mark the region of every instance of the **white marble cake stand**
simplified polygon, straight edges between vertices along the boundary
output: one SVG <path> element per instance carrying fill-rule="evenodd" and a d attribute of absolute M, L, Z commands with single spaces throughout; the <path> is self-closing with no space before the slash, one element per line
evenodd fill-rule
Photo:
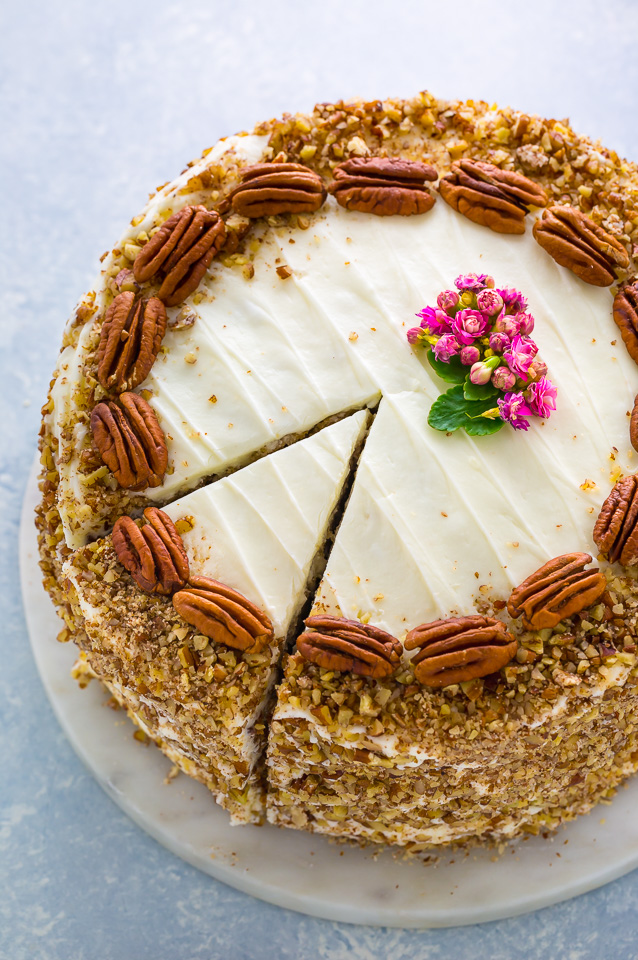
<path fill-rule="evenodd" d="M 168 785 L 164 783 L 171 763 L 154 747 L 144 748 L 133 738 L 133 727 L 122 712 L 105 708 L 107 695 L 96 681 L 82 691 L 69 675 L 74 658 L 74 645 L 55 642 L 61 625 L 41 585 L 32 515 L 38 496 L 34 464 L 23 506 L 20 552 L 24 607 L 35 660 L 53 709 L 72 746 L 109 796 L 141 827 L 179 857 L 233 887 L 267 901 L 314 916 L 352 923 L 414 928 L 454 926 L 504 918 L 546 906 L 598 887 L 638 866 L 638 778 L 634 778 L 609 806 L 602 806 L 559 831 L 553 839 L 534 838 L 514 846 L 496 860 L 490 850 L 464 855 L 443 855 L 435 866 L 395 860 L 388 852 L 378 855 L 307 834 L 273 827 L 230 827 L 225 813 L 213 803 L 207 789 L 182 775 Z"/>

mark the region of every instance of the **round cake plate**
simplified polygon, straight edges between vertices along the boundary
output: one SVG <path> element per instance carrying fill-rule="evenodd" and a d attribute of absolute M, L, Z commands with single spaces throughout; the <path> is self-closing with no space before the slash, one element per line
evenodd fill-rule
<path fill-rule="evenodd" d="M 206 788 L 183 775 L 168 783 L 166 779 L 172 764 L 155 747 L 144 748 L 133 736 L 133 727 L 122 712 L 106 708 L 108 693 L 95 681 L 82 691 L 69 674 L 75 658 L 75 646 L 55 642 L 62 625 L 41 585 L 33 512 L 38 500 L 36 460 L 30 476 L 24 500 L 20 539 L 20 559 L 24 608 L 35 661 L 53 709 L 71 745 L 109 796 L 143 829 L 179 857 L 226 884 L 271 903 L 317 917 L 351 923 L 410 928 L 456 926 L 500 919 L 550 905 L 603 885 L 638 866 L 638 777 L 631 780 L 612 802 L 571 823 L 546 840 L 538 836 L 510 846 L 498 857 L 492 849 L 440 854 L 435 863 L 396 859 L 389 850 L 378 853 L 304 833 L 268 826 L 231 827 L 226 813 L 213 802 Z"/>

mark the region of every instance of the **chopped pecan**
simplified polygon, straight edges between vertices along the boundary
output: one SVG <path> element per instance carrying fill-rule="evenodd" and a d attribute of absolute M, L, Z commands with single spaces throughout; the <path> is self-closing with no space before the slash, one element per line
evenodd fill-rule
<path fill-rule="evenodd" d="M 435 181 L 439 175 L 433 166 L 415 161 L 392 158 L 371 157 L 350 159 L 336 166 L 334 170 L 334 180 L 327 188 L 340 205 L 348 209 L 383 216 L 397 215 L 406 216 L 425 213 L 434 205 L 435 199 L 426 187 L 426 181 Z"/>
<path fill-rule="evenodd" d="M 173 595 L 173 604 L 178 613 L 185 621 L 194 626 L 204 635 L 226 646 L 250 652 L 257 652 L 273 640 L 274 632 L 270 618 L 239 592 L 224 584 L 203 576 L 191 577 L 187 586 Z"/>
<path fill-rule="evenodd" d="M 135 581 L 145 592 L 168 595 L 184 586 L 188 579 L 189 564 L 182 540 L 169 515 L 156 508 L 148 508 L 143 512 L 147 523 L 141 527 L 129 517 L 125 516 L 118 519 L 112 533 L 112 541 L 118 559 Z"/>
<path fill-rule="evenodd" d="M 135 300 L 133 292 L 124 292 L 117 295 L 107 310 L 102 328 L 97 352 L 98 380 L 105 389 L 119 392 L 132 389 L 137 386 L 147 377 L 156 358 L 166 329 L 167 319 L 164 304 L 157 298 Z"/>
<path fill-rule="evenodd" d="M 416 678 L 421 684 L 437 688 L 486 676 L 506 665 L 516 655 L 517 643 L 501 620 L 478 615 L 470 615 L 422 624 L 408 633 L 405 645 L 406 650 L 420 649 L 412 660 Z"/>
<path fill-rule="evenodd" d="M 297 638 L 297 648 L 305 659 L 327 669 L 345 671 L 378 679 L 390 676 L 400 663 L 402 649 L 399 641 L 390 634 L 372 625 L 328 615 L 309 616 L 305 621 L 306 630 Z"/>
<path fill-rule="evenodd" d="M 613 308 L 613 318 L 620 331 L 624 343 L 631 358 L 638 364 L 638 279 L 634 279 L 621 285 L 614 299 Z"/>
<path fill-rule="evenodd" d="M 475 223 L 488 227 L 496 232 L 506 234 L 523 234 L 525 230 L 525 216 L 531 206 L 545 207 L 548 201 L 545 191 L 531 179 L 513 171 L 504 170 L 486 162 L 463 159 L 453 163 L 449 174 L 440 181 L 439 188 L 441 195 L 449 205 Z"/>
<path fill-rule="evenodd" d="M 163 432 L 151 407 L 144 399 L 135 393 L 125 392 L 120 395 L 117 401 L 103 401 L 92 410 L 90 425 L 94 444 L 106 466 L 111 470 L 120 486 L 134 491 L 162 484 L 168 461 L 167 447 Z"/>
<path fill-rule="evenodd" d="M 548 252 L 557 263 L 569 269 L 587 283 L 598 286 L 609 286 L 616 278 L 615 267 L 627 268 L 629 261 L 627 252 L 618 240 L 580 211 L 570 206 L 553 206 L 546 209 L 534 225 L 533 234 L 538 243 Z"/>
<path fill-rule="evenodd" d="M 135 278 L 138 282 L 147 282 L 159 274 L 163 278 L 157 296 L 168 306 L 177 305 L 196 289 L 213 259 L 224 244 L 226 233 L 224 222 L 217 212 L 208 210 L 202 205 L 183 207 L 168 219 L 136 256 L 133 267 Z"/>
<path fill-rule="evenodd" d="M 602 555 L 612 563 L 619 562 L 625 566 L 638 562 L 638 476 L 630 475 L 617 482 L 602 507 L 594 527 L 593 538 Z"/>
<path fill-rule="evenodd" d="M 235 213 L 251 219 L 285 213 L 305 213 L 317 211 L 326 199 L 326 191 L 322 179 L 308 167 L 295 163 L 263 163 L 246 168 L 242 173 L 242 181 L 232 192 L 229 199 Z"/>
<path fill-rule="evenodd" d="M 511 593 L 507 606 L 510 616 L 515 619 L 522 615 L 524 628 L 531 630 L 554 627 L 562 620 L 590 606 L 598 600 L 606 589 L 606 579 L 598 568 L 584 569 L 592 559 L 590 555 L 583 553 L 572 553 L 557 557 L 549 561 L 527 578 Z"/>

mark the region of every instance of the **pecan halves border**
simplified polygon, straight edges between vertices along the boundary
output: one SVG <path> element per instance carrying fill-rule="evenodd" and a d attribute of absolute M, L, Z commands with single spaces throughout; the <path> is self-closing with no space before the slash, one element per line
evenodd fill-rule
<path fill-rule="evenodd" d="M 94 445 L 103 461 L 122 488 L 137 491 L 150 487 L 160 486 L 168 465 L 168 452 L 165 438 L 154 411 L 147 401 L 137 394 L 126 392 L 121 394 L 116 401 L 101 401 L 91 412 L 90 427 Z"/>
<path fill-rule="evenodd" d="M 334 180 L 329 184 L 328 192 L 334 196 L 338 204 L 347 209 L 382 216 L 408 216 L 426 213 L 434 206 L 435 198 L 426 187 L 426 182 L 438 179 L 437 169 L 429 164 L 397 158 L 353 158 L 337 165 L 333 172 Z"/>
<path fill-rule="evenodd" d="M 419 625 L 408 633 L 405 644 L 406 650 L 419 650 L 412 660 L 416 679 L 423 685 L 438 688 L 483 677 L 495 672 L 509 663 L 516 654 L 518 645 L 503 621 L 478 614 L 437 620 Z"/>
<path fill-rule="evenodd" d="M 473 222 L 502 234 L 519 235 L 525 233 L 525 218 L 530 206 L 545 207 L 549 199 L 542 187 L 524 175 L 511 171 L 504 170 L 488 162 L 465 159 L 453 162 L 449 173 L 439 182 L 439 191 L 444 200 L 454 209 Z"/>
<path fill-rule="evenodd" d="M 325 669 L 337 670 L 377 679 L 389 677 L 400 664 L 402 648 L 398 639 L 380 628 L 357 621 L 326 615 L 309 616 L 304 622 L 307 629 L 297 638 L 297 647 L 303 658 Z"/>
<path fill-rule="evenodd" d="M 508 612 L 513 619 L 521 617 L 524 629 L 535 630 L 555 627 L 558 623 L 592 605 L 601 597 L 606 588 L 606 579 L 598 568 L 585 569 L 593 558 L 587 553 L 572 553 L 556 557 L 544 564 L 513 590 L 507 604 Z"/>
<path fill-rule="evenodd" d="M 241 174 L 241 182 L 230 194 L 225 202 L 225 207 L 230 205 L 235 213 L 253 219 L 287 213 L 307 213 L 316 212 L 323 204 L 327 195 L 326 187 L 321 177 L 310 168 L 302 164 L 287 163 L 259 163 L 244 169 Z"/>
<path fill-rule="evenodd" d="M 189 205 L 170 216 L 136 256 L 133 266 L 134 277 L 139 283 L 150 281 L 159 275 L 162 279 L 157 296 L 168 306 L 175 306 L 196 290 L 210 264 L 225 242 L 226 230 L 224 222 L 216 211 L 211 211 L 202 205 Z"/>
<path fill-rule="evenodd" d="M 136 299 L 134 293 L 126 291 L 117 295 L 107 310 L 100 334 L 100 339 L 96 356 L 98 366 L 97 373 L 98 380 L 105 390 L 119 392 L 132 390 L 146 379 L 158 354 L 167 327 L 167 318 L 164 303 L 158 298 Z"/>
<path fill-rule="evenodd" d="M 205 576 L 191 576 L 187 586 L 173 595 L 173 605 L 178 614 L 188 623 L 210 639 L 229 647 L 251 653 L 259 652 L 274 639 L 274 627 L 269 617 L 253 603 L 238 591 L 225 584 Z"/>
<path fill-rule="evenodd" d="M 140 525 L 127 515 L 116 520 L 112 533 L 112 542 L 118 560 L 130 574 L 139 587 L 146 592 L 163 595 L 169 595 L 184 586 L 189 577 L 189 563 L 182 539 L 170 517 L 162 510 L 151 507 L 144 510 L 145 525 Z"/>
<path fill-rule="evenodd" d="M 542 216 L 534 222 L 533 235 L 537 242 L 559 265 L 564 266 L 585 282 L 595 286 L 609 286 L 617 279 L 616 268 L 628 268 L 629 258 L 623 244 L 579 210 L 568 205 L 555 205 L 544 210 Z"/>
<path fill-rule="evenodd" d="M 613 302 L 613 319 L 620 331 L 622 339 L 631 358 L 638 364 L 638 278 L 633 278 L 620 285 Z"/>
<path fill-rule="evenodd" d="M 594 527 L 593 538 L 602 555 L 612 563 L 619 562 L 625 566 L 638 563 L 638 476 L 630 475 L 617 482 L 603 504 Z"/>

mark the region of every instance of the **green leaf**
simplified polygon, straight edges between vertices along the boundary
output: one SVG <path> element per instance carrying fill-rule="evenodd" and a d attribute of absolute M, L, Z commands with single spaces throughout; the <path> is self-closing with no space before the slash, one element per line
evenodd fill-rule
<path fill-rule="evenodd" d="M 429 350 L 427 355 L 429 363 L 440 378 L 446 382 L 460 384 L 464 381 L 468 373 L 468 367 L 462 364 L 458 356 L 453 356 L 448 363 L 436 359 L 433 350 Z"/>
<path fill-rule="evenodd" d="M 482 385 L 476 385 L 471 382 L 468 377 L 464 384 L 464 397 L 468 400 L 479 400 L 496 397 L 500 392 L 493 384 L 489 383 Z"/>
<path fill-rule="evenodd" d="M 428 418 L 429 425 L 435 429 L 446 432 L 452 432 L 460 428 L 464 428 L 472 435 L 482 435 L 496 432 L 503 425 L 503 420 L 494 420 L 483 418 L 482 414 L 494 407 L 493 396 L 480 400 L 469 400 L 465 398 L 463 385 L 458 385 L 451 388 L 433 403 Z M 469 418 L 479 418 L 478 420 Z"/>
<path fill-rule="evenodd" d="M 493 434 L 499 431 L 505 425 L 505 421 L 499 418 L 491 419 L 480 417 L 473 419 L 469 419 L 465 425 L 466 432 L 471 436 L 481 436 Z"/>

